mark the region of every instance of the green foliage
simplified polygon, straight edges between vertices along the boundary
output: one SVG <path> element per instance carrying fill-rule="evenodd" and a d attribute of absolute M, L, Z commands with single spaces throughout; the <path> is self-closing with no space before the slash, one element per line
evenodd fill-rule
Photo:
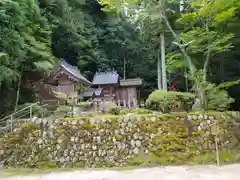
<path fill-rule="evenodd" d="M 121 108 L 119 107 L 114 103 L 108 103 L 106 109 L 106 110 L 109 114 L 118 115 L 120 114 Z"/>
<path fill-rule="evenodd" d="M 201 71 L 199 71 L 195 73 L 195 79 L 199 79 L 198 80 L 201 84 L 199 85 L 203 88 L 203 92 L 199 91 L 199 86 L 194 86 L 194 88 L 192 90 L 196 92 L 198 98 L 201 98 L 201 108 L 205 110 L 210 110 L 223 111 L 227 110 L 234 101 L 234 99 L 230 97 L 228 93 L 225 89 L 226 89 L 234 85 L 238 84 L 238 81 L 230 82 L 223 83 L 217 86 L 216 84 L 208 82 L 203 80 L 203 72 Z M 191 79 L 192 77 L 193 76 L 188 77 Z"/>
<path fill-rule="evenodd" d="M 146 106 L 148 109 L 160 111 L 165 113 L 169 112 L 175 107 L 179 110 L 184 110 L 188 111 L 191 107 L 193 105 L 194 99 L 195 96 L 193 94 L 189 93 L 185 93 L 172 91 L 166 92 L 167 91 L 156 90 L 149 96 L 146 102 Z"/>
<path fill-rule="evenodd" d="M 121 110 L 120 107 L 113 107 L 109 109 L 108 112 L 109 113 L 115 115 L 119 115 Z"/>
<path fill-rule="evenodd" d="M 43 75 L 43 73 L 52 68 L 55 63 L 55 59 L 52 55 L 51 50 L 51 31 L 47 19 L 43 16 L 42 16 L 40 8 L 35 0 L 5 0 L 0 2 L 0 51 L 6 55 L 0 57 L 0 81 L 1 87 L 0 91 L 6 93 L 2 100 L 3 102 L 0 108 L 0 111 L 4 113 L 12 109 L 15 104 L 18 87 L 17 82 L 21 82 L 21 88 L 29 87 L 29 82 L 39 80 Z M 11 104 L 4 106 L 5 102 L 11 102 Z M 32 94 L 29 94 L 30 98 L 27 100 L 30 101 Z M 24 91 L 20 91 L 20 97 Z"/>
<path fill-rule="evenodd" d="M 188 85 L 185 80 L 185 69 L 189 68 L 188 58 L 172 42 L 177 40 L 169 31 L 166 23 L 160 19 L 163 8 L 169 23 L 181 41 L 176 41 L 183 46 L 189 56 L 192 63 L 197 70 L 205 69 L 203 75 L 207 81 L 217 84 L 234 80 L 239 78 L 238 70 L 240 55 L 238 50 L 240 45 L 239 40 L 240 36 L 239 29 L 239 15 L 240 5 L 238 1 L 215 0 L 197 0 L 185 3 L 185 8 L 183 12 L 179 12 L 179 0 L 165 1 L 164 5 L 161 1 L 131 0 L 103 0 L 99 1 L 93 0 L 86 1 L 62 0 L 5 0 L 0 2 L 0 86 L 0 96 L 2 100 L 0 111 L 2 115 L 13 109 L 16 101 L 17 82 L 21 79 L 20 97 L 19 104 L 35 101 L 34 91 L 25 91 L 25 89 L 32 89 L 34 83 L 42 79 L 44 75 L 49 73 L 51 68 L 55 66 L 55 57 L 64 58 L 72 64 L 79 66 L 81 72 L 91 79 L 96 71 L 116 70 L 123 76 L 124 59 L 126 63 L 126 78 L 140 77 L 144 79 L 144 87 L 141 94 L 145 99 L 156 87 L 156 81 L 157 75 L 156 64 L 159 54 L 160 45 L 159 34 L 164 31 L 166 40 L 167 68 L 170 82 L 172 77 L 176 77 L 178 91 L 184 91 L 191 88 L 196 79 Z M 239 98 L 239 86 L 235 86 L 228 91 L 236 99 L 235 104 L 238 110 Z M 194 72 L 192 72 L 193 78 L 195 78 Z"/>
<path fill-rule="evenodd" d="M 152 111 L 147 109 L 139 108 L 134 108 L 132 109 L 123 109 L 120 111 L 120 115 L 135 114 L 152 114 Z"/>
<path fill-rule="evenodd" d="M 59 117 L 66 117 L 68 114 L 70 110 L 70 107 L 65 105 L 60 105 L 62 106 L 57 106 L 59 107 L 55 110 L 54 114 L 55 114 Z"/>
<path fill-rule="evenodd" d="M 223 111 L 227 110 L 234 101 L 234 99 L 230 97 L 227 91 L 225 90 L 219 89 L 213 84 L 209 84 L 207 88 L 205 93 L 206 95 L 207 108 L 205 109 L 210 110 Z"/>

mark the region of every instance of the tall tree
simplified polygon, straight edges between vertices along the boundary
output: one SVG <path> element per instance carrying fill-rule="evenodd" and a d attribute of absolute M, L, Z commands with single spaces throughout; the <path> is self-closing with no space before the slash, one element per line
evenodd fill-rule
<path fill-rule="evenodd" d="M 3 98 L 3 101 L 10 102 L 9 98 L 16 99 L 12 101 L 15 101 L 17 106 L 19 99 L 20 90 L 21 86 L 29 80 L 35 78 L 30 74 L 34 73 L 35 75 L 41 73 L 46 70 L 52 67 L 55 62 L 54 58 L 51 53 L 51 32 L 48 25 L 47 20 L 41 16 L 40 9 L 37 4 L 35 0 L 5 0 L 0 2 L 0 50 L 7 55 L 1 58 L 0 66 L 1 74 L 0 83 L 4 85 L 1 88 L 1 92 L 11 93 Z M 5 108 L 4 102 L 1 109 Z M 13 91 L 9 91 L 6 89 L 12 89 Z M 13 95 L 14 90 L 15 89 L 16 91 Z M 11 105 L 15 104 L 15 103 L 11 103 Z M 10 108 L 14 106 L 10 106 Z"/>

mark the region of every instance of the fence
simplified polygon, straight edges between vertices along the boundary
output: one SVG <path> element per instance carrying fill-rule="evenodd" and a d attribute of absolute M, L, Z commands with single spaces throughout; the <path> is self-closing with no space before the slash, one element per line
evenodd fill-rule
<path fill-rule="evenodd" d="M 37 103 L 33 103 L 25 107 L 20 109 L 13 113 L 1 119 L 0 120 L 0 134 L 9 133 L 7 132 L 12 132 L 20 122 L 23 122 L 31 120 L 34 116 L 37 113 L 41 112 L 40 109 L 41 108 L 42 108 L 46 105 L 41 106 L 40 107 L 39 102 L 35 102 Z"/>

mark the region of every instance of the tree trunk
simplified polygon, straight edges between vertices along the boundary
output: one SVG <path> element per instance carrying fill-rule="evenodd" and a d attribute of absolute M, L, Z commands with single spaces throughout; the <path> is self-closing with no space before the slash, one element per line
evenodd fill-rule
<path fill-rule="evenodd" d="M 207 50 L 207 55 L 204 63 L 203 74 L 203 80 L 206 81 L 207 81 L 208 65 L 209 67 L 210 57 L 210 49 Z"/>
<path fill-rule="evenodd" d="M 126 79 L 126 44 L 124 44 L 124 67 L 123 72 L 124 70 L 123 75 L 124 73 L 124 79 Z"/>
<path fill-rule="evenodd" d="M 162 75 L 162 89 L 166 91 L 167 91 L 167 82 L 166 69 L 165 54 L 165 42 L 164 33 L 163 31 L 160 35 L 161 45 L 161 67 L 162 73 L 161 71 Z"/>
<path fill-rule="evenodd" d="M 19 100 L 20 96 L 19 98 L 21 86 L 22 74 L 22 70 L 21 70 L 19 78 L 17 90 L 16 97 L 15 105 L 14 112 L 16 112 L 18 107 Z"/>
<path fill-rule="evenodd" d="M 184 68 L 184 72 L 185 86 L 186 92 L 189 92 L 188 83 L 188 79 L 186 75 L 187 75 L 187 70 L 188 69 Z"/>
<path fill-rule="evenodd" d="M 162 90 L 162 81 L 161 66 L 161 62 L 160 53 L 160 49 L 158 49 L 157 56 L 157 69 L 158 83 L 158 89 L 161 90 Z"/>

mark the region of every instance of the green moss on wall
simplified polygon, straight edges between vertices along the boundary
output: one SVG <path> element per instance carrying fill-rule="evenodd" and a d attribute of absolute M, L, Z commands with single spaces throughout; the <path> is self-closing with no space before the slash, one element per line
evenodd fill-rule
<path fill-rule="evenodd" d="M 239 142 L 237 136 L 237 134 L 232 130 L 236 127 L 229 116 L 214 112 L 204 114 L 191 112 L 193 113 L 167 114 L 158 115 L 149 113 L 145 114 L 125 116 L 107 116 L 87 117 L 67 118 L 55 120 L 51 127 L 51 133 L 47 132 L 51 125 L 47 125 L 41 130 L 40 125 L 32 123 L 24 124 L 20 129 L 1 138 L 0 143 L 0 152 L 6 166 L 17 167 L 36 167 L 43 168 L 66 167 L 109 167 L 118 166 L 147 165 L 190 164 L 197 164 L 214 163 L 215 159 L 213 155 L 215 147 L 214 140 L 210 125 L 214 123 L 218 124 L 219 130 L 218 136 L 219 140 L 220 157 L 223 162 L 238 162 L 240 157 L 234 155 L 238 153 Z"/>

